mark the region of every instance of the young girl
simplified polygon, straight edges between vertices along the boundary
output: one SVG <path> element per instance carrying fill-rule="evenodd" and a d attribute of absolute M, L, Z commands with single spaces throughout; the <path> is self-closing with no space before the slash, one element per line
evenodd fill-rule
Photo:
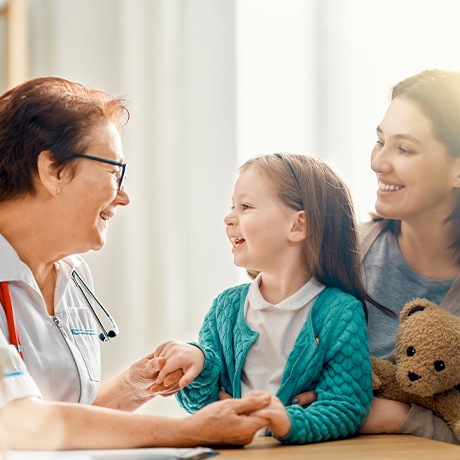
<path fill-rule="evenodd" d="M 169 341 L 159 346 L 154 354 L 167 359 L 156 383 L 172 384 L 166 376 L 181 369 L 184 375 L 178 383 L 182 389 L 177 396 L 182 406 L 192 412 L 216 400 L 221 389 L 236 399 L 254 389 L 263 390 L 275 395 L 269 408 L 261 411 L 259 415 L 266 417 L 272 434 L 285 443 L 309 443 L 350 436 L 359 428 L 368 413 L 372 396 L 371 370 L 368 349 L 364 300 L 374 303 L 365 292 L 359 273 L 356 226 L 350 194 L 343 181 L 320 159 L 308 156 L 288 154 L 274 154 L 251 159 L 242 166 L 234 190 L 232 211 L 224 218 L 236 265 L 246 268 L 254 282 L 228 288 L 216 298 L 204 321 L 197 344 Z M 319 399 L 307 408 L 288 405 L 292 397 L 301 391 L 315 388 Z"/>

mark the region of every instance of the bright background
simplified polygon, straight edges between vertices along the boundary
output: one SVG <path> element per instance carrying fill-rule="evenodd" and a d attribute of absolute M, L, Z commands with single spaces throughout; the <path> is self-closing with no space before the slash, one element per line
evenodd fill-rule
<path fill-rule="evenodd" d="M 223 218 L 228 211 L 236 169 L 249 156 L 280 151 L 322 155 L 338 168 L 350 185 L 361 220 L 373 209 L 376 184 L 369 167 L 369 157 L 375 138 L 375 129 L 385 112 L 391 87 L 401 79 L 427 68 L 460 69 L 460 27 L 460 2 L 456 0 L 27 0 L 28 76 L 57 75 L 127 97 L 132 115 L 124 135 L 125 157 L 130 166 L 126 186 L 133 202 L 111 222 L 108 244 L 102 251 L 85 255 L 92 268 L 97 293 L 119 323 L 121 335 L 103 348 L 103 372 L 106 380 L 169 338 L 194 339 L 213 298 L 226 287 L 246 280 L 243 272 L 233 266 L 229 243 L 225 239 Z M 174 398 L 158 398 L 141 410 L 150 413 L 183 415 Z M 0 75 L 0 88 L 7 89 L 6 76 Z M 0 31 L 4 34 L 6 25 L 0 22 Z"/>

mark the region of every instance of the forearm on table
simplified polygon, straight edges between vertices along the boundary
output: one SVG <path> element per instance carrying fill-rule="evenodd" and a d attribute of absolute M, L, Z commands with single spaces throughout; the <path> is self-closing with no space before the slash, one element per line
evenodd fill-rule
<path fill-rule="evenodd" d="M 129 448 L 153 446 L 174 446 L 193 445 L 192 433 L 188 434 L 190 422 L 186 419 L 172 419 L 143 415 L 79 404 L 44 402 L 35 398 L 25 398 L 9 402 L 0 412 L 0 420 L 5 431 L 8 448 L 26 450 L 94 449 L 99 448 Z"/>

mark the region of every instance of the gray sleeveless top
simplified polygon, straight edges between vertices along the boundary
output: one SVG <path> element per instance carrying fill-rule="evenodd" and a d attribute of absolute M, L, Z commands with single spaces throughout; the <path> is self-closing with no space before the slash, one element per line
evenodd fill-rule
<path fill-rule="evenodd" d="M 459 278 L 447 280 L 432 280 L 424 278 L 417 273 L 406 263 L 399 249 L 396 237 L 391 231 L 382 232 L 382 226 L 380 222 L 367 225 L 368 232 L 363 240 L 364 260 L 363 258 L 364 277 L 368 292 L 373 298 L 394 311 L 398 317 L 391 318 L 377 310 L 372 305 L 368 305 L 369 314 L 368 327 L 370 353 L 379 357 L 385 357 L 393 350 L 396 334 L 399 324 L 399 314 L 405 303 L 416 297 L 426 298 L 447 309 L 455 314 L 459 314 L 460 301 L 458 296 L 460 288 Z M 457 302 L 453 302 L 454 295 L 449 291 L 457 290 Z"/>

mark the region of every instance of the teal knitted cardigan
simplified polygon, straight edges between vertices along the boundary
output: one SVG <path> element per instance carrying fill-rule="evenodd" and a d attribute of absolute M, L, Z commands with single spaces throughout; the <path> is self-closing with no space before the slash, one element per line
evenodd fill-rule
<path fill-rule="evenodd" d="M 342 438 L 352 435 L 362 424 L 369 411 L 372 398 L 372 379 L 370 359 L 368 349 L 366 320 L 361 302 L 352 296 L 336 288 L 327 288 L 323 290 L 317 298 L 289 356 L 277 395 L 286 407 L 291 421 L 291 430 L 280 442 L 292 444 L 302 444 Z M 218 393 L 221 388 L 234 397 L 241 397 L 241 370 L 248 350 L 257 339 L 259 334 L 250 329 L 244 320 L 244 306 L 250 284 L 244 284 L 227 289 L 216 298 L 202 325 L 197 344 L 205 354 L 205 364 L 201 373 L 194 381 L 177 394 L 178 402 L 190 413 L 218 399 Z M 290 404 L 292 397 L 298 393 L 313 389 L 317 392 L 318 400 L 306 408 Z"/>

